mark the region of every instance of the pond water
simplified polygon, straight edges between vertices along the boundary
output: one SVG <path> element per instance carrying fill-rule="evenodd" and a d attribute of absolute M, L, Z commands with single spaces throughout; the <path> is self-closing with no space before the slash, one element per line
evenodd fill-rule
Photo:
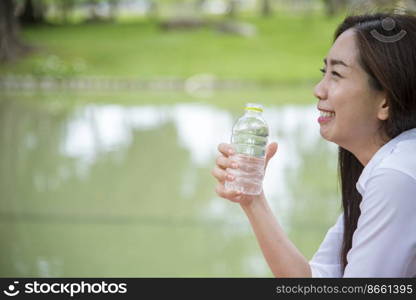
<path fill-rule="evenodd" d="M 0 250 L 0 276 L 113 277 L 272 277 L 245 216 L 239 206 L 217 196 L 214 191 L 216 183 L 210 173 L 217 155 L 217 144 L 228 141 L 233 123 L 243 110 L 228 111 L 215 105 L 187 102 L 170 105 L 131 105 L 87 103 L 72 106 L 62 110 L 38 103 L 30 104 L 15 97 L 0 97 Z M 289 236 L 307 258 L 311 258 L 340 211 L 340 198 L 337 186 L 337 148 L 320 137 L 316 106 L 266 106 L 264 116 L 271 129 L 270 140 L 279 142 L 278 154 L 270 161 L 264 184 L 265 194 L 275 214 Z"/>

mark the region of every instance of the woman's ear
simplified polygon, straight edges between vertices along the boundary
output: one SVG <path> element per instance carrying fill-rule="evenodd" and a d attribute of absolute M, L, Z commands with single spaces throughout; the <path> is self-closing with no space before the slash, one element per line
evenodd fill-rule
<path fill-rule="evenodd" d="M 378 119 L 383 121 L 388 119 L 389 115 L 389 108 L 388 103 L 386 98 L 383 98 L 379 106 L 378 112 L 377 115 Z"/>

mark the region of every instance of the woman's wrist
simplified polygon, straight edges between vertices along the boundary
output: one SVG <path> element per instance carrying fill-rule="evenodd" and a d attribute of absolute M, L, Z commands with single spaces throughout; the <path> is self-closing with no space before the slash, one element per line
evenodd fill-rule
<path fill-rule="evenodd" d="M 244 201 L 239 204 L 246 213 L 259 207 L 261 207 L 265 205 L 266 203 L 267 202 L 263 191 L 258 195 L 252 196 L 248 196 L 251 197 L 250 201 Z"/>

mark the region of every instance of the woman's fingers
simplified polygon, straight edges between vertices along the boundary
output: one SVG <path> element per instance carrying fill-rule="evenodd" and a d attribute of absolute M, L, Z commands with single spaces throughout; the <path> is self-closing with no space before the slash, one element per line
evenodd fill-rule
<path fill-rule="evenodd" d="M 216 166 L 212 169 L 211 173 L 219 182 L 223 184 L 226 180 L 231 181 L 235 179 L 233 175 L 226 172 L 227 167 L 228 168 L 236 169 L 240 166 L 239 165 L 238 163 L 228 158 L 228 156 L 234 154 L 234 150 L 230 144 L 223 143 L 219 144 L 218 149 L 222 154 L 217 157 L 216 162 Z"/>
<path fill-rule="evenodd" d="M 221 183 L 223 184 L 226 180 L 229 181 L 231 181 L 235 179 L 236 178 L 232 175 L 228 173 L 224 170 L 220 168 L 217 166 L 215 166 L 213 170 L 211 172 L 214 177 Z"/>
<path fill-rule="evenodd" d="M 222 143 L 218 145 L 218 150 L 226 157 L 233 155 L 235 152 L 231 145 L 226 143 Z"/>
<path fill-rule="evenodd" d="M 278 144 L 275 142 L 273 142 L 267 146 L 266 152 L 265 163 L 265 167 L 267 167 L 267 165 L 270 159 L 274 156 L 277 151 L 278 147 Z"/>
<path fill-rule="evenodd" d="M 216 161 L 216 165 L 211 172 L 213 176 L 217 179 L 219 183 L 215 189 L 216 193 L 221 197 L 240 204 L 249 203 L 253 200 L 253 196 L 249 195 L 245 195 L 240 192 L 233 190 L 227 190 L 225 187 L 225 181 L 230 181 L 235 180 L 235 176 L 227 172 L 228 168 L 236 169 L 240 167 L 239 163 L 243 165 L 243 162 L 238 161 L 234 161 L 232 155 L 236 154 L 233 148 L 230 144 L 222 143 L 218 145 L 218 149 L 221 154 L 217 157 Z M 265 169 L 270 159 L 275 155 L 278 148 L 278 143 L 272 142 L 267 146 L 265 158 Z M 248 158 L 244 158 L 244 163 L 247 162 Z M 255 160 L 259 160 L 256 157 Z"/>
<path fill-rule="evenodd" d="M 224 169 L 229 168 L 237 168 L 238 166 L 237 162 L 227 161 L 228 156 L 229 157 L 236 153 L 235 152 L 233 148 L 230 144 L 224 143 L 222 143 L 218 145 L 218 150 L 220 151 L 224 158 L 223 157 L 222 159 L 220 155 L 217 159 L 217 165 Z M 266 167 L 270 159 L 274 156 L 277 151 L 278 147 L 278 145 L 276 142 L 272 142 L 267 146 L 265 160 L 265 165 Z"/>
<path fill-rule="evenodd" d="M 238 163 L 232 160 L 221 155 L 217 157 L 216 162 L 217 166 L 218 166 L 223 169 L 232 168 L 234 169 L 238 168 Z"/>
<path fill-rule="evenodd" d="M 225 198 L 231 201 L 235 202 L 239 202 L 239 198 L 242 194 L 241 192 L 233 190 L 226 190 L 223 184 L 218 184 L 216 188 L 216 192 L 220 197 Z"/>

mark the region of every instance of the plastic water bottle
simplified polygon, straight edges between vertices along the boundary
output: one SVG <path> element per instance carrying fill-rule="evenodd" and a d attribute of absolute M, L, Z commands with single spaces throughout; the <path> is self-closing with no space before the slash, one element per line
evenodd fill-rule
<path fill-rule="evenodd" d="M 248 195 L 257 195 L 261 193 L 264 174 L 266 145 L 268 141 L 269 131 L 268 127 L 262 116 L 263 106 L 259 104 L 247 103 L 245 109 L 245 114 L 237 121 L 233 127 L 231 139 L 231 143 L 235 151 L 234 155 L 230 157 L 232 161 L 236 161 L 239 167 L 236 169 L 228 168 L 227 172 L 235 176 L 234 181 L 225 181 L 225 189 L 232 190 L 238 191 Z"/>

